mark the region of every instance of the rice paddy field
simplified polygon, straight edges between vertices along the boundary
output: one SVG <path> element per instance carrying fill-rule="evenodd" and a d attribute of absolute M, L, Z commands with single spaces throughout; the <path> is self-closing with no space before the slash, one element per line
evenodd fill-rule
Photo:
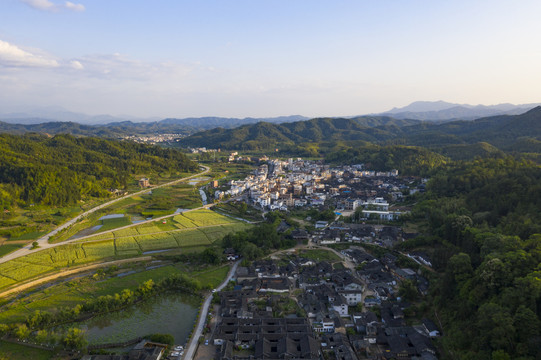
<path fill-rule="evenodd" d="M 150 251 L 169 249 L 178 249 L 185 252 L 200 251 L 222 239 L 226 234 L 244 229 L 250 226 L 244 223 L 221 215 L 209 210 L 198 210 L 176 215 L 167 219 L 164 224 L 160 222 L 147 223 L 123 229 L 98 234 L 82 241 L 58 246 L 53 248 L 44 250 L 0 264 L 0 289 L 52 272 L 88 263 L 105 260 L 135 257 Z"/>

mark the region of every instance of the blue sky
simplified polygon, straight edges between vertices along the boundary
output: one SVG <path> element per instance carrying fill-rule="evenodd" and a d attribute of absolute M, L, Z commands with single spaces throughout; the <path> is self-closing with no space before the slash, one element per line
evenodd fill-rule
<path fill-rule="evenodd" d="M 363 114 L 383 111 L 419 100 L 440 100 L 470 104 L 525 103 L 540 102 L 541 89 L 541 24 L 538 20 L 541 2 L 535 0 L 511 1 L 415 1 L 383 0 L 329 1 L 307 0 L 240 1 L 208 0 L 203 1 L 75 0 L 0 0 L 0 106 L 3 112 L 21 110 L 29 106 L 60 106 L 72 111 L 96 114 L 169 117 L 210 116 L 258 117 L 297 114 L 308 116 L 334 116 Z"/>

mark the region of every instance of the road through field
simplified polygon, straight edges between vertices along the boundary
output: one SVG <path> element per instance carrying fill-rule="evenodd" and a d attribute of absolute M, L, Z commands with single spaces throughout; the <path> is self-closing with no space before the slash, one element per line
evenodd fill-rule
<path fill-rule="evenodd" d="M 197 325 L 195 330 L 192 335 L 183 358 L 185 360 L 192 360 L 194 354 L 198 344 L 199 339 L 202 334 L 207 318 L 208 312 L 211 302 L 213 298 L 213 291 L 207 295 L 202 307 Z M 216 291 L 221 291 L 229 282 L 235 273 L 237 268 L 240 263 L 240 259 L 239 261 L 235 262 L 228 274 L 225 280 L 216 289 Z"/>
<path fill-rule="evenodd" d="M 112 261 L 83 266 L 68 270 L 63 270 L 57 273 L 24 283 L 17 286 L 6 291 L 0 292 L 0 298 L 15 293 L 20 292 L 38 285 L 52 281 L 58 278 L 102 267 L 112 266 L 116 265 L 120 265 L 125 263 L 134 262 L 147 261 L 152 260 L 152 256 L 146 256 L 137 258 L 125 259 Z"/>
<path fill-rule="evenodd" d="M 0 264 L 41 250 L 42 250 L 69 243 L 68 241 L 52 244 L 47 241 L 59 232 L 74 224 L 81 219 L 97 211 L 127 198 L 143 194 L 149 191 L 149 188 L 117 198 L 93 208 L 73 218 L 37 240 L 39 248 L 31 251 L 32 245 L 30 244 L 20 249 L 6 255 L 0 258 Z M 150 190 L 173 185 L 198 177 L 207 173 L 211 170 L 209 167 L 201 165 L 206 170 L 191 176 L 179 179 L 163 184 L 152 187 Z M 149 221 L 155 221 L 161 219 L 161 218 L 150 220 Z M 208 208 L 208 205 L 200 208 Z M 135 225 L 139 225 L 142 223 L 134 224 Z"/>

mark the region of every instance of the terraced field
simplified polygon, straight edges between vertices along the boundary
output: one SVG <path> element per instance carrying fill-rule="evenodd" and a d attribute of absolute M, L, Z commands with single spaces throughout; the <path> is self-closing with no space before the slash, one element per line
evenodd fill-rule
<path fill-rule="evenodd" d="M 67 244 L 44 250 L 0 264 L 0 289 L 10 286 L 18 282 L 27 280 L 43 274 L 87 263 L 109 259 L 124 258 L 138 256 L 148 251 L 179 248 L 189 251 L 198 251 L 218 241 L 228 233 L 244 229 L 249 225 L 218 214 L 208 210 L 198 210 L 189 213 L 177 215 L 168 219 L 165 224 L 156 222 L 143 224 L 129 228 L 102 233 L 79 242 Z"/>

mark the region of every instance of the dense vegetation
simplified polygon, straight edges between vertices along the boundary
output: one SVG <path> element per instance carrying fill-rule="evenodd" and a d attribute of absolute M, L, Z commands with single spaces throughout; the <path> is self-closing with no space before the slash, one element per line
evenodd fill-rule
<path fill-rule="evenodd" d="M 412 214 L 412 219 L 426 225 L 426 235 L 402 244 L 404 248 L 420 248 L 432 254 L 433 264 L 442 274 L 440 281 L 433 287 L 431 304 L 444 327 L 443 343 L 447 357 L 465 359 L 537 359 L 541 348 L 541 225 L 541 187 L 539 183 L 541 168 L 536 164 L 508 157 L 450 164 L 429 182 L 426 198 L 417 206 Z"/>
<path fill-rule="evenodd" d="M 0 209 L 16 205 L 39 204 L 61 206 L 72 204 L 79 200 L 94 197 L 104 197 L 109 195 L 109 189 L 120 188 L 125 189 L 133 179 L 133 175 L 142 174 L 173 173 L 193 171 L 197 169 L 197 165 L 191 161 L 183 154 L 178 151 L 129 142 L 124 142 L 94 138 L 78 138 L 68 135 L 58 135 L 51 137 L 33 134 L 18 136 L 2 134 L 0 138 Z"/>
<path fill-rule="evenodd" d="M 274 124 L 263 122 L 251 125 L 247 125 L 232 129 L 217 128 L 192 135 L 181 142 L 183 146 L 205 146 L 211 148 L 216 148 L 218 143 L 220 148 L 225 149 L 260 150 L 269 150 L 279 147 L 286 147 L 298 144 L 311 142 L 360 140 L 373 142 L 387 139 L 392 137 L 392 130 L 404 126 L 418 123 L 418 121 L 398 120 L 387 117 L 361 117 L 356 119 L 330 118 L 320 118 L 290 123 Z"/>
<path fill-rule="evenodd" d="M 232 248 L 240 254 L 247 260 L 253 260 L 266 254 L 273 250 L 292 247 L 297 243 L 290 237 L 277 233 L 278 224 L 282 221 L 280 217 L 273 213 L 267 213 L 267 221 L 247 230 L 229 234 L 224 237 L 221 244 L 225 248 Z"/>
<path fill-rule="evenodd" d="M 368 146 L 352 148 L 346 148 L 336 152 L 329 153 L 326 157 L 326 161 L 332 164 L 356 164 L 363 163 L 369 169 L 378 169 L 378 171 L 388 171 L 394 169 L 398 169 L 401 174 L 414 175 L 426 175 L 436 168 L 446 163 L 447 159 L 440 155 L 423 148 L 418 147 L 400 146 L 373 146 Z"/>
<path fill-rule="evenodd" d="M 205 146 L 211 148 L 266 151 L 278 149 L 285 154 L 289 153 L 304 156 L 320 156 L 336 150 L 336 145 L 342 143 L 350 147 L 364 145 L 368 142 L 383 145 L 393 144 L 398 145 L 422 146 L 456 159 L 472 159 L 477 156 L 484 157 L 498 155 L 503 151 L 530 152 L 539 150 L 541 142 L 541 106 L 520 115 L 508 115 L 488 117 L 472 121 L 456 121 L 444 123 L 421 122 L 416 120 L 400 120 L 382 116 L 365 116 L 351 119 L 335 118 L 322 118 L 283 124 L 273 124 L 262 122 L 233 129 L 218 128 L 198 133 L 182 140 L 181 146 Z"/>

